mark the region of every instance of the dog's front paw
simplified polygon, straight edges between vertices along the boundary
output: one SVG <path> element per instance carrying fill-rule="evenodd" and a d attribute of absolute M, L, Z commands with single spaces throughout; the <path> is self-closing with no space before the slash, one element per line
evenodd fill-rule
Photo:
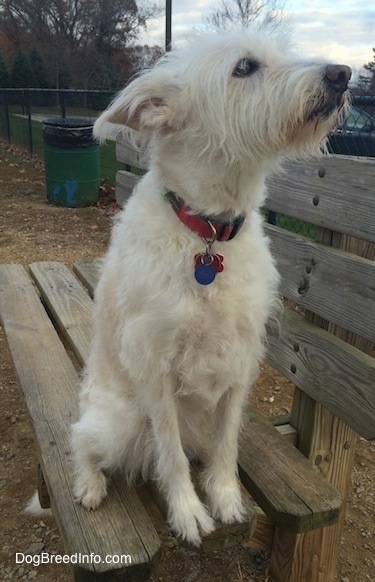
<path fill-rule="evenodd" d="M 107 481 L 105 476 L 102 471 L 98 471 L 87 476 L 79 475 L 75 483 L 73 491 L 76 502 L 80 503 L 87 509 L 92 510 L 96 510 L 107 493 Z"/>
<path fill-rule="evenodd" d="M 211 517 L 202 503 L 198 499 L 196 503 L 189 505 L 185 503 L 180 505 L 180 507 L 170 510 L 170 514 L 168 520 L 175 534 L 194 546 L 199 547 L 201 544 L 201 538 L 210 533 L 215 529 L 214 521 Z"/>
<path fill-rule="evenodd" d="M 220 486 L 216 483 L 207 490 L 212 515 L 217 519 L 224 523 L 244 522 L 247 518 L 247 511 L 243 504 L 239 483 L 237 481 L 231 485 L 226 485 Z"/>

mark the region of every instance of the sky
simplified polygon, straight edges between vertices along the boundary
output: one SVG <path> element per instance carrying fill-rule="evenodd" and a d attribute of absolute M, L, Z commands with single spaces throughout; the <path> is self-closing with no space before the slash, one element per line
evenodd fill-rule
<path fill-rule="evenodd" d="M 375 0 L 312 0 L 308 1 L 294 0 L 284 0 L 284 13 L 290 23 L 292 43 L 296 51 L 305 57 L 323 56 L 333 62 L 350 65 L 357 72 L 362 68 L 363 64 L 373 60 L 372 48 L 375 47 Z M 187 35 L 190 29 L 201 26 L 205 16 L 220 4 L 220 0 L 172 0 L 172 41 Z M 163 45 L 165 34 L 165 19 L 161 18 L 150 22 L 149 31 L 141 38 L 145 43 Z"/>

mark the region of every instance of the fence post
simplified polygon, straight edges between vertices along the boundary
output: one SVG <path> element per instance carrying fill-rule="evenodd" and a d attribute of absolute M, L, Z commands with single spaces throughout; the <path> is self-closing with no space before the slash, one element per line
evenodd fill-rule
<path fill-rule="evenodd" d="M 60 104 L 61 116 L 62 118 L 66 118 L 66 113 L 65 94 L 65 90 L 59 90 L 59 100 Z"/>
<path fill-rule="evenodd" d="M 9 114 L 8 97 L 8 90 L 4 89 L 2 92 L 4 108 L 4 117 L 5 123 L 6 137 L 8 141 L 8 143 L 11 143 L 11 131 Z"/>
<path fill-rule="evenodd" d="M 30 92 L 27 90 L 25 90 L 24 93 L 26 109 L 26 112 L 28 120 L 28 134 L 29 152 L 32 156 L 33 154 L 33 143 L 32 124 L 31 111 L 30 96 Z"/>

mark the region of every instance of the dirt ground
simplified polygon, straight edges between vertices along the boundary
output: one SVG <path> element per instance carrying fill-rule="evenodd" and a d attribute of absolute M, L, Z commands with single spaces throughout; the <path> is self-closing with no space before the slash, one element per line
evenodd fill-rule
<path fill-rule="evenodd" d="M 98 206 L 80 209 L 57 208 L 47 204 L 44 183 L 44 169 L 41 163 L 0 142 L 0 263 L 20 263 L 26 265 L 34 261 L 59 260 L 71 267 L 74 261 L 93 259 L 102 255 L 108 243 L 111 223 L 110 217 L 115 207 L 108 194 L 103 196 Z M 23 401 L 3 333 L 0 328 L 0 523 L 0 580 L 28 580 L 37 579 L 43 582 L 66 582 L 71 579 L 68 567 L 63 565 L 48 565 L 16 564 L 16 552 L 63 554 L 63 546 L 53 517 L 33 518 L 23 514 L 25 503 L 35 490 L 37 461 L 31 433 Z M 342 582 L 366 582 L 375 580 L 374 524 L 375 512 L 374 484 L 375 478 L 375 445 L 359 439 L 348 504 L 348 511 L 342 536 L 337 581 Z M 268 580 L 268 555 L 242 547 L 202 556 L 178 547 L 165 528 L 161 533 L 164 549 L 161 564 L 154 577 L 154 582 L 258 582 Z M 284 414 L 290 410 L 293 387 L 265 365 L 252 397 L 257 407 L 267 414 Z"/>

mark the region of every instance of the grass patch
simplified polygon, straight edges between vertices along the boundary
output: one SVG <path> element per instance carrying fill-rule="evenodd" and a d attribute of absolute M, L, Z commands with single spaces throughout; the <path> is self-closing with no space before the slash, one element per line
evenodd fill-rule
<path fill-rule="evenodd" d="M 283 229 L 306 237 L 312 240 L 316 240 L 316 226 L 312 224 L 303 221 L 280 213 L 275 213 L 274 220 L 276 217 L 276 221 L 271 223 Z M 269 219 L 269 211 L 264 208 L 261 211 L 264 218 L 265 222 L 271 222 Z"/>
<path fill-rule="evenodd" d="M 301 220 L 287 216 L 282 214 L 277 215 L 276 225 L 284 229 L 306 237 L 315 240 L 316 236 L 316 229 L 315 225 L 304 222 Z"/>

